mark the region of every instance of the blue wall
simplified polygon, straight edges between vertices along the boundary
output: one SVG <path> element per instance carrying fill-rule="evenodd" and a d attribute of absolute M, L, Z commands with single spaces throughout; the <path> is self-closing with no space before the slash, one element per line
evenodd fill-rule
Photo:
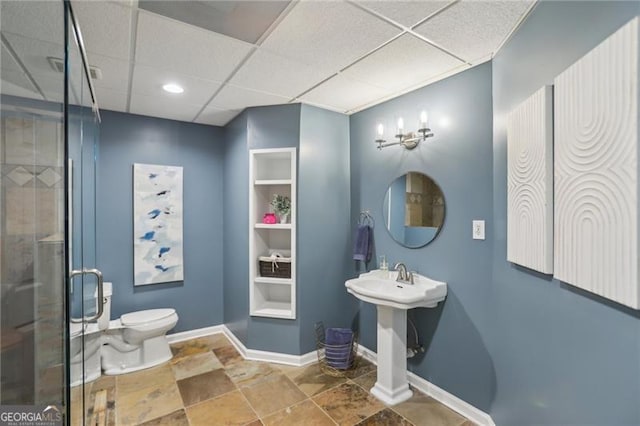
<path fill-rule="evenodd" d="M 307 353 L 316 349 L 314 326 L 317 321 L 323 321 L 326 327 L 349 327 L 356 312 L 357 302 L 345 291 L 344 282 L 349 276 L 352 255 L 350 243 L 353 227 L 350 219 L 349 116 L 309 106 L 301 105 L 300 140 L 298 182 L 298 316 L 300 324 L 301 353 Z"/>
<path fill-rule="evenodd" d="M 278 106 L 249 108 L 225 127 L 224 180 L 224 254 L 225 258 L 224 283 L 225 313 L 224 322 L 247 348 L 293 354 L 300 354 L 298 320 L 288 320 L 254 317 L 249 316 L 249 256 L 248 251 L 249 149 L 277 148 L 282 147 L 299 147 L 300 104 Z"/>
<path fill-rule="evenodd" d="M 570 2 L 541 2 L 513 37 L 496 56 L 493 65 L 494 124 L 494 224 L 493 228 L 494 244 L 493 284 L 490 289 L 491 334 L 490 345 L 497 378 L 497 392 L 490 411 L 497 424 L 640 424 L 640 328 L 639 313 L 506 262 L 506 140 L 505 117 L 508 112 L 542 86 L 553 83 L 553 78 L 640 12 L 640 2 Z"/>
<path fill-rule="evenodd" d="M 347 116 L 311 107 L 295 104 L 268 107 L 250 108 L 225 127 L 224 184 L 224 251 L 225 261 L 224 276 L 225 324 L 250 349 L 280 352 L 298 355 L 315 349 L 315 337 L 313 327 L 316 321 L 324 320 L 326 325 L 349 325 L 354 314 L 353 302 L 343 289 L 348 267 L 350 235 L 349 210 L 349 149 Z M 293 320 L 249 317 L 248 231 L 248 161 L 249 149 L 278 148 L 283 147 L 298 147 L 297 319 Z"/>
<path fill-rule="evenodd" d="M 222 129 L 215 127 L 106 111 L 102 111 L 99 148 L 97 186 L 97 264 L 104 274 L 105 280 L 113 282 L 112 318 L 117 318 L 124 313 L 151 308 L 174 307 L 179 315 L 179 321 L 174 331 L 190 330 L 223 323 L 223 261 L 222 244 L 223 214 L 221 201 L 223 197 L 223 152 Z M 133 287 L 133 180 L 132 175 L 133 163 L 143 163 L 182 166 L 184 183 L 184 282 Z"/>
<path fill-rule="evenodd" d="M 374 235 L 377 255 L 385 254 L 390 264 L 401 261 L 409 268 L 429 277 L 449 283 L 447 300 L 436 309 L 415 309 L 409 312 L 426 347 L 426 353 L 408 361 L 410 370 L 481 409 L 489 411 L 495 393 L 496 381 L 492 360 L 487 348 L 488 295 L 491 291 L 492 238 L 490 233 L 486 241 L 474 241 L 471 237 L 472 219 L 484 219 L 490 224 L 492 220 L 492 135 L 491 65 L 487 63 L 351 116 L 351 165 L 352 221 L 356 221 L 361 210 L 370 210 L 377 220 Z M 407 249 L 394 242 L 385 228 L 382 212 L 383 201 L 389 184 L 399 176 L 410 171 L 419 171 L 433 178 L 440 186 L 446 198 L 446 217 L 444 227 L 436 240 L 421 249 Z M 428 110 L 435 137 L 421 143 L 414 151 L 407 151 L 397 146 L 377 150 L 373 137 L 377 122 L 382 118 L 387 129 L 393 128 L 393 118 L 402 115 L 407 123 L 418 122 L 417 112 L 421 106 Z M 371 305 L 363 303 L 360 308 L 361 343 L 372 350 L 376 350 L 376 311 Z M 444 121 L 450 121 L 448 126 L 440 125 Z M 352 276 L 358 272 L 352 267 Z"/>
<path fill-rule="evenodd" d="M 249 218 L 248 207 L 248 194 L 249 180 L 248 171 L 249 163 L 247 143 L 247 109 L 224 127 L 224 177 L 223 206 L 224 228 L 223 237 L 224 275 L 224 323 L 246 347 L 247 341 L 249 314 L 249 285 L 248 254 L 249 250 L 248 229 Z"/>
<path fill-rule="evenodd" d="M 247 139 L 248 149 L 299 147 L 300 129 L 300 104 L 283 105 L 253 108 L 248 110 L 247 127 Z M 296 320 L 277 319 L 257 317 L 250 317 L 247 344 L 248 348 L 292 354 L 300 354 L 299 329 L 300 308 L 298 310 Z M 245 209 L 248 212 L 248 185 L 244 185 L 243 189 Z M 243 269 L 248 270 L 249 262 L 248 255 L 243 260 Z M 242 223 L 246 234 L 248 231 L 248 218 Z M 298 225 L 305 217 L 298 213 Z M 248 277 L 242 285 L 249 286 Z M 247 167 L 244 172 L 247 177 L 249 172 Z M 301 194 L 302 188 L 298 187 L 298 193 Z M 248 162 L 248 152 L 245 156 Z"/>

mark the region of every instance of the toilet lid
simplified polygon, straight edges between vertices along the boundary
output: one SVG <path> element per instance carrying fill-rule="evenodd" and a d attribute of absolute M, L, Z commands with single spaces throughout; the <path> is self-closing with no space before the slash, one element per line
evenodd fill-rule
<path fill-rule="evenodd" d="M 151 310 L 146 310 L 129 313 L 121 316 L 121 323 L 124 325 L 131 325 L 142 324 L 159 320 L 163 319 L 172 315 L 175 313 L 175 309 L 153 309 Z"/>

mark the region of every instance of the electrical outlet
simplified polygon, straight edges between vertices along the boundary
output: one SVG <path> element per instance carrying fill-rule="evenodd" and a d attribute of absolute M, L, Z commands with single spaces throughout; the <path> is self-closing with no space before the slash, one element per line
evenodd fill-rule
<path fill-rule="evenodd" d="M 472 236 L 474 240 L 485 240 L 485 221 L 483 220 L 473 220 L 472 223 Z"/>

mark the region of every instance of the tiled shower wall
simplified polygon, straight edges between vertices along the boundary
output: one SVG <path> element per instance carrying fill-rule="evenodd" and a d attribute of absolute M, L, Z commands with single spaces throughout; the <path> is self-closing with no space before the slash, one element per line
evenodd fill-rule
<path fill-rule="evenodd" d="M 2 379 L 2 403 L 24 402 L 33 398 L 35 403 L 48 401 L 50 396 L 57 400 L 63 372 L 61 355 L 63 310 L 64 214 L 64 141 L 59 113 L 50 117 L 30 114 L 7 113 L 3 112 L 0 122 L 0 279 L 1 304 L 0 314 L 3 337 L 1 365 Z"/>

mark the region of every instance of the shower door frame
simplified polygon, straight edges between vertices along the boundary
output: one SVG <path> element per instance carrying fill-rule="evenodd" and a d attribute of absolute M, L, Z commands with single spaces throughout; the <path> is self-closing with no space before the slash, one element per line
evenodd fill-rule
<path fill-rule="evenodd" d="M 65 177 L 65 278 L 65 321 L 67 329 L 65 344 L 66 351 L 65 364 L 65 396 L 67 403 L 67 423 L 71 424 L 71 405 L 75 403 L 71 398 L 71 347 L 70 324 L 74 322 L 84 324 L 95 320 L 103 314 L 103 303 L 96 303 L 96 313 L 89 316 L 85 315 L 84 291 L 86 275 L 94 275 L 97 279 L 97 301 L 103 301 L 103 274 L 93 265 L 85 265 L 84 223 L 87 219 L 83 205 L 84 185 L 93 183 L 94 189 L 93 200 L 94 206 L 93 215 L 95 216 L 96 145 L 94 140 L 90 147 L 93 151 L 93 182 L 84 182 L 82 171 L 86 152 L 84 121 L 80 122 L 80 184 L 79 197 L 73 197 L 73 164 L 70 146 L 70 117 L 71 113 L 70 102 L 71 81 L 70 76 L 70 46 L 74 43 L 78 50 L 82 65 L 82 72 L 88 86 L 94 123 L 98 125 L 101 121 L 95 89 L 92 81 L 85 47 L 79 22 L 76 18 L 70 0 L 63 0 L 65 17 L 64 18 L 65 73 L 64 80 L 64 119 L 65 139 L 64 150 L 66 172 Z M 74 208 L 79 201 L 81 203 L 79 211 L 81 252 L 80 265 L 74 265 L 73 241 L 74 237 Z M 82 425 L 88 420 L 89 400 L 85 381 L 86 369 L 83 361 L 82 395 L 81 404 Z M 81 298 L 81 311 L 80 318 L 72 318 L 72 290 L 74 286 L 73 278 L 77 277 L 75 288 L 80 290 Z M 84 360 L 85 338 L 83 327 L 82 336 L 82 355 Z M 84 108 L 80 102 L 81 117 Z M 70 38 L 70 30 L 74 32 Z M 94 258 L 96 249 L 94 244 Z"/>

